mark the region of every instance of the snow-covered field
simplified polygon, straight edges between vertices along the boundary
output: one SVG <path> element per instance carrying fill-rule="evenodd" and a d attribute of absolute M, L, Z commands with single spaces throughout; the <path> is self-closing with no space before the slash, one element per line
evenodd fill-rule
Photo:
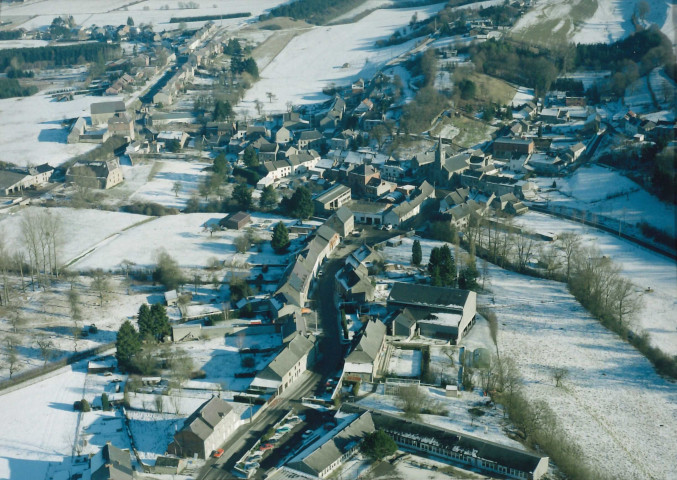
<path fill-rule="evenodd" d="M 601 253 L 608 256 L 622 268 L 623 275 L 636 285 L 638 294 L 642 297 L 644 306 L 637 318 L 637 325 L 648 332 L 652 343 L 665 352 L 671 355 L 677 355 L 677 317 L 674 312 L 677 307 L 677 266 L 674 261 L 610 234 L 584 225 L 535 212 L 530 212 L 516 218 L 515 223 L 529 230 L 554 233 L 573 232 L 581 235 L 585 244 L 593 245 L 600 249 Z M 653 290 L 650 292 L 645 291 L 649 286 Z"/>
<path fill-rule="evenodd" d="M 241 18 L 215 21 L 216 25 L 234 26 L 257 17 L 262 13 L 284 2 L 280 0 L 250 0 L 243 2 L 236 0 L 196 0 L 192 2 L 183 2 L 163 0 L 144 0 L 137 2 L 130 2 L 126 0 L 91 0 L 87 2 L 75 2 L 67 0 L 50 0 L 49 2 L 37 1 L 3 5 L 3 16 L 10 21 L 16 19 L 18 24 L 24 28 L 43 28 L 48 26 L 56 15 L 72 15 L 77 23 L 85 26 L 98 25 L 118 25 L 125 24 L 128 17 L 132 17 L 137 25 L 144 23 L 153 23 L 156 30 L 161 30 L 178 28 L 178 23 L 168 23 L 172 17 L 186 17 L 249 12 L 253 15 L 249 19 Z M 197 3 L 199 8 L 192 9 L 180 8 L 180 3 Z"/>
<path fill-rule="evenodd" d="M 672 79 L 668 77 L 664 70 L 660 68 L 656 68 L 650 73 L 649 78 L 650 84 L 657 101 L 663 109 L 669 109 L 674 108 L 676 100 L 677 91 L 677 87 Z"/>
<path fill-rule="evenodd" d="M 623 102 L 629 109 L 639 114 L 648 113 L 656 110 L 649 90 L 646 77 L 641 77 L 626 88 Z"/>
<path fill-rule="evenodd" d="M 629 223 L 634 224 L 644 221 L 675 236 L 677 212 L 674 205 L 670 205 L 663 202 L 626 177 L 615 171 L 601 166 L 592 166 L 588 168 L 580 168 L 571 176 L 555 179 L 559 190 L 541 194 L 542 198 L 547 198 L 551 205 L 570 207 L 602 215 Z M 549 188 L 552 184 L 552 178 L 535 179 L 541 188 Z"/>
<path fill-rule="evenodd" d="M 93 149 L 97 145 L 84 143 L 66 144 L 68 129 L 62 126 L 62 121 L 81 116 L 90 117 L 90 104 L 103 101 L 101 97 L 78 96 L 72 101 L 59 102 L 42 92 L 29 97 L 11 98 L 0 100 L 0 160 L 21 166 L 36 165 L 46 162 L 56 167 L 72 157 Z M 118 98 L 111 98 L 105 100 L 118 100 Z"/>
<path fill-rule="evenodd" d="M 45 478 L 49 462 L 61 462 L 71 455 L 78 421 L 78 412 L 73 410 L 73 403 L 82 398 L 86 375 L 85 364 L 77 364 L 72 367 L 66 367 L 56 376 L 16 391 L 0 396 L 0 423 L 2 430 L 0 437 L 0 479 L 21 480 Z"/>
<path fill-rule="evenodd" d="M 208 173 L 206 169 L 210 164 L 199 162 L 177 161 L 168 160 L 159 162 L 161 166 L 159 170 L 149 182 L 145 184 L 128 199 L 134 201 L 159 203 L 164 206 L 180 209 L 185 208 L 187 202 L 196 192 Z M 174 185 L 177 181 L 181 185 L 178 195 L 173 191 Z"/>
<path fill-rule="evenodd" d="M 596 43 L 610 43 L 625 37 L 635 31 L 632 21 L 632 16 L 637 7 L 637 2 L 622 0 L 581 0 L 569 2 L 563 2 L 559 0 L 541 0 L 536 2 L 534 7 L 517 21 L 513 29 L 515 33 L 523 33 L 536 30 L 539 24 L 550 22 L 555 27 L 550 29 L 551 32 L 562 33 L 570 42 L 587 44 Z M 674 42 L 674 30 L 673 17 L 674 5 L 668 0 L 648 0 L 649 11 L 644 20 L 645 24 L 656 24 Z M 539 40 L 548 41 L 544 37 Z"/>
<path fill-rule="evenodd" d="M 657 375 L 648 360 L 617 336 L 607 330 L 589 315 L 567 291 L 563 284 L 519 275 L 491 266 L 491 294 L 479 296 L 478 302 L 494 306 L 499 322 L 499 346 L 502 352 L 514 358 L 524 377 L 527 397 L 533 400 L 542 399 L 550 405 L 574 442 L 581 446 L 589 461 L 605 471 L 612 478 L 635 479 L 672 479 L 677 471 L 677 459 L 673 453 L 677 445 L 677 386 Z M 555 388 L 550 372 L 556 367 L 566 367 L 571 373 L 563 388 Z"/>
<path fill-rule="evenodd" d="M 374 46 L 375 41 L 389 37 L 396 29 L 408 24 L 415 11 L 420 19 L 426 18 L 442 9 L 444 3 L 416 8 L 376 10 L 357 22 L 343 25 L 319 26 L 297 36 L 261 71 L 261 78 L 245 95 L 238 107 L 240 111 L 254 112 L 256 99 L 262 101 L 265 111 L 285 111 L 287 102 L 299 105 L 320 102 L 328 98 L 321 90 L 330 84 L 344 85 L 360 77 L 368 78 L 388 61 L 411 48 L 415 42 L 379 49 Z M 273 92 L 277 97 L 271 102 L 267 101 L 266 92 Z"/>
<path fill-rule="evenodd" d="M 533 101 L 535 96 L 534 89 L 525 87 L 518 87 L 517 91 L 514 96 L 512 100 L 512 105 L 516 107 L 525 103 L 529 101 Z"/>
<path fill-rule="evenodd" d="M 46 46 L 49 42 L 45 40 L 37 40 L 21 39 L 16 40 L 8 40 L 0 41 L 0 49 L 27 48 L 32 48 Z"/>

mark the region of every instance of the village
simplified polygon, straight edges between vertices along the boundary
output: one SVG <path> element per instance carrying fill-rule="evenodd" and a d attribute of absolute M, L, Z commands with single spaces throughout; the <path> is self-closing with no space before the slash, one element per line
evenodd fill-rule
<path fill-rule="evenodd" d="M 531 84 L 505 80 L 491 61 L 498 47 L 527 62 L 549 53 L 548 44 L 519 51 L 517 29 L 537 6 L 529 0 L 500 5 L 417 4 L 350 11 L 327 28 L 326 36 L 390 14 L 401 27 L 382 31 L 368 58 L 336 54 L 319 90 L 315 71 L 300 69 L 299 41 L 325 27 L 274 15 L 278 2 L 255 12 L 223 11 L 193 1 L 174 9 L 120 6 L 118 24 L 98 26 L 78 16 L 24 16 L 31 3 L 3 1 L 13 48 L 102 48 L 92 59 L 33 69 L 14 61 L 7 69 L 40 93 L 0 100 L 0 111 L 17 116 L 16 125 L 3 121 L 0 142 L 0 401 L 1 421 L 13 431 L 0 445 L 0 478 L 90 479 L 351 478 L 668 478 L 677 466 L 667 455 L 649 463 L 656 445 L 674 445 L 675 303 L 675 208 L 663 159 L 674 155 L 676 83 L 656 50 L 637 61 L 644 70 L 621 87 L 615 66 L 582 67 Z M 324 46 L 303 54 L 320 64 Z M 40 413 L 46 422 L 27 426 L 27 415 Z"/>

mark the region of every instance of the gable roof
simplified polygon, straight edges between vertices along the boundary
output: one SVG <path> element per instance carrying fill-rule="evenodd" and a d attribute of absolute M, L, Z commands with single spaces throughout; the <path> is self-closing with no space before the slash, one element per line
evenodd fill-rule
<path fill-rule="evenodd" d="M 315 337 L 311 335 L 307 337 L 298 333 L 287 345 L 256 377 L 263 379 L 280 381 L 304 355 L 308 354 L 313 348 L 315 344 Z"/>
<path fill-rule="evenodd" d="M 384 323 L 378 320 L 370 320 L 365 327 L 358 343 L 346 359 L 346 363 L 373 363 L 376 359 L 386 333 L 386 327 Z"/>
<path fill-rule="evenodd" d="M 222 420 L 227 415 L 232 411 L 232 407 L 227 402 L 217 397 L 213 397 L 204 403 L 184 421 L 184 425 L 181 431 L 190 431 L 203 440 L 207 439 L 213 432 L 215 428 Z"/>
<path fill-rule="evenodd" d="M 120 449 L 108 442 L 102 449 L 90 459 L 91 475 L 91 480 L 132 480 L 133 474 L 129 451 Z"/>
<path fill-rule="evenodd" d="M 102 114 L 111 113 L 122 112 L 126 111 L 126 107 L 123 101 L 119 100 L 118 101 L 100 102 L 96 103 L 92 103 L 90 107 L 91 114 Z"/>
<path fill-rule="evenodd" d="M 394 284 L 389 295 L 388 302 L 408 304 L 414 307 L 431 308 L 464 308 L 471 293 L 470 291 L 446 287 L 440 287 L 416 284 L 411 284 L 399 282 Z"/>

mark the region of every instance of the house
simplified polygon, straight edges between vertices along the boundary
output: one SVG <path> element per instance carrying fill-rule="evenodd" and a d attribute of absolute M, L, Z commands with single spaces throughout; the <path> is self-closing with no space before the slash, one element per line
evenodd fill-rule
<path fill-rule="evenodd" d="M 161 131 L 157 136 L 157 141 L 163 145 L 166 149 L 167 144 L 172 142 L 176 142 L 180 148 L 184 148 L 183 147 L 188 139 L 188 133 L 181 131 Z"/>
<path fill-rule="evenodd" d="M 521 215 L 527 212 L 528 208 L 512 193 L 508 193 L 500 196 L 495 197 L 491 203 L 491 207 L 497 210 L 503 211 L 511 215 Z"/>
<path fill-rule="evenodd" d="M 403 167 L 401 163 L 392 161 L 388 161 L 380 166 L 381 177 L 383 179 L 396 182 L 402 180 L 406 172 L 406 168 Z"/>
<path fill-rule="evenodd" d="M 152 469 L 152 472 L 156 474 L 167 474 L 176 475 L 181 473 L 185 469 L 186 465 L 186 460 L 181 458 L 165 456 L 158 456 Z"/>
<path fill-rule="evenodd" d="M 66 173 L 66 182 L 72 182 L 87 187 L 92 188 L 109 189 L 120 183 L 124 180 L 122 169 L 117 158 L 111 159 L 113 160 L 85 163 L 77 162 L 69 168 Z"/>
<path fill-rule="evenodd" d="M 317 149 L 323 144 L 324 138 L 320 132 L 314 129 L 300 132 L 298 137 L 297 144 L 299 149 L 311 149 L 309 148 Z"/>
<path fill-rule="evenodd" d="M 108 120 L 117 114 L 126 113 L 126 107 L 124 102 L 120 100 L 114 101 L 92 103 L 90 107 L 91 119 L 93 125 L 107 124 Z"/>
<path fill-rule="evenodd" d="M 111 136 L 119 136 L 127 138 L 131 141 L 135 139 L 134 120 L 129 117 L 126 113 L 116 113 L 114 116 L 108 119 L 108 130 Z"/>
<path fill-rule="evenodd" d="M 173 123 L 184 124 L 193 124 L 197 123 L 197 119 L 191 112 L 155 112 L 149 117 L 150 125 L 154 127 L 168 125 Z"/>
<path fill-rule="evenodd" d="M 71 144 L 73 143 L 77 143 L 80 141 L 80 137 L 86 132 L 87 126 L 86 121 L 84 117 L 78 117 L 76 121 L 71 125 L 67 138 L 67 143 Z"/>
<path fill-rule="evenodd" d="M 101 450 L 89 459 L 90 476 L 91 480 L 132 480 L 134 476 L 133 473 L 130 454 L 128 450 L 123 450 L 116 447 L 110 441 L 105 444 Z"/>
<path fill-rule="evenodd" d="M 287 468 L 302 473 L 295 478 L 306 478 L 304 474 L 314 476 L 311 478 L 327 478 L 346 461 L 356 454 L 363 438 L 368 434 L 376 431 L 369 411 L 358 415 L 351 415 L 348 420 L 341 421 L 338 426 L 331 431 L 331 435 L 324 436 L 304 449 L 289 462 Z"/>
<path fill-rule="evenodd" d="M 508 137 L 503 137 L 495 140 L 493 144 L 493 156 L 500 158 L 507 158 L 511 157 L 515 154 L 524 155 L 529 155 L 533 153 L 535 145 L 533 140 Z"/>
<path fill-rule="evenodd" d="M 384 223 L 394 225 L 399 225 L 420 213 L 421 207 L 423 205 L 430 199 L 434 199 L 435 193 L 435 188 L 425 180 L 419 188 L 419 194 L 409 201 L 404 202 L 394 207 L 386 213 L 383 218 Z"/>
<path fill-rule="evenodd" d="M 369 276 L 368 268 L 364 265 L 360 263 L 356 265 L 346 264 L 335 275 L 337 292 L 342 299 L 344 303 L 353 303 L 360 305 L 374 300 L 374 287 Z"/>
<path fill-rule="evenodd" d="M 486 206 L 473 200 L 467 200 L 467 201 L 453 207 L 445 212 L 446 214 L 450 216 L 450 223 L 458 229 L 463 228 L 467 226 L 473 214 L 483 215 L 486 210 Z"/>
<path fill-rule="evenodd" d="M 292 174 L 292 166 L 288 159 L 283 159 L 285 160 L 268 161 L 262 163 L 259 169 L 261 172 L 266 173 L 262 180 L 267 178 L 273 182 L 288 176 Z"/>
<path fill-rule="evenodd" d="M 529 160 L 529 165 L 535 173 L 554 175 L 558 173 L 564 168 L 564 164 L 561 158 L 557 155 L 542 153 L 534 153 Z"/>
<path fill-rule="evenodd" d="M 326 225 L 336 232 L 342 237 L 348 236 L 354 229 L 354 216 L 350 209 L 345 206 L 342 206 L 337 209 L 331 217 L 327 220 Z"/>
<path fill-rule="evenodd" d="M 164 294 L 165 304 L 168 306 L 176 306 L 178 303 L 178 294 L 176 290 L 169 290 L 171 291 L 166 291 Z"/>
<path fill-rule="evenodd" d="M 454 206 L 459 205 L 465 202 L 468 198 L 470 192 L 468 188 L 460 188 L 451 192 L 443 198 L 440 202 L 440 206 L 439 211 L 443 213 L 449 210 Z"/>
<path fill-rule="evenodd" d="M 394 336 L 401 336 L 406 337 L 406 341 L 410 339 L 415 335 L 417 319 L 408 308 L 405 308 L 398 312 L 392 323 L 392 332 Z"/>
<path fill-rule="evenodd" d="M 280 144 L 287 144 L 293 140 L 293 136 L 290 130 L 283 126 L 275 134 L 275 143 Z"/>
<path fill-rule="evenodd" d="M 346 379 L 373 382 L 380 369 L 386 347 L 385 339 L 386 335 L 386 327 L 384 323 L 379 320 L 368 321 L 361 334 L 357 343 L 345 360 L 344 367 L 344 374 Z"/>
<path fill-rule="evenodd" d="M 321 211 L 328 211 L 337 210 L 347 203 L 351 200 L 351 188 L 337 182 L 336 184 L 318 196 L 314 200 L 316 210 Z"/>
<path fill-rule="evenodd" d="M 579 142 L 574 145 L 570 147 L 569 146 L 568 152 L 571 153 L 572 157 L 573 157 L 573 161 L 575 161 L 586 151 L 586 147 L 583 143 Z"/>
<path fill-rule="evenodd" d="M 356 94 L 364 92 L 365 87 L 365 83 L 363 79 L 360 78 L 351 85 L 351 90 L 353 94 Z"/>
<path fill-rule="evenodd" d="M 352 169 L 348 174 L 348 181 L 353 193 L 360 196 L 365 194 L 367 185 L 371 179 L 375 178 L 380 179 L 380 172 L 371 165 L 362 164 Z"/>
<path fill-rule="evenodd" d="M 551 124 L 556 124 L 565 123 L 569 121 L 569 111 L 559 108 L 545 108 L 541 110 L 539 115 L 541 120 L 546 123 Z"/>
<path fill-rule="evenodd" d="M 225 217 L 219 221 L 219 226 L 230 229 L 240 230 L 247 226 L 251 221 L 251 215 L 245 212 L 241 211 L 239 212 L 233 213 Z"/>
<path fill-rule="evenodd" d="M 457 343 L 469 330 L 474 323 L 476 312 L 476 293 L 471 291 L 444 287 L 402 283 L 397 282 L 393 285 L 387 301 L 388 308 L 393 310 L 408 308 L 411 313 L 418 318 L 417 325 L 422 335 L 434 338 L 443 338 Z"/>
<path fill-rule="evenodd" d="M 199 458 L 206 459 L 212 451 L 220 447 L 237 428 L 240 424 L 240 417 L 227 402 L 217 397 L 213 397 L 204 403 L 184 421 L 182 429 L 174 434 L 174 439 L 167 449 L 168 453 L 186 458 L 197 456 Z"/>
<path fill-rule="evenodd" d="M 305 336 L 297 332 L 279 354 L 261 371 L 256 376 L 251 384 L 250 388 L 254 390 L 265 391 L 271 391 L 278 395 L 282 393 L 288 388 L 310 367 L 315 364 L 317 353 L 317 339 L 312 335 Z"/>
<path fill-rule="evenodd" d="M 385 181 L 380 178 L 373 178 L 366 184 L 366 197 L 373 199 L 377 199 L 386 194 L 394 191 L 397 185 L 393 183 Z"/>

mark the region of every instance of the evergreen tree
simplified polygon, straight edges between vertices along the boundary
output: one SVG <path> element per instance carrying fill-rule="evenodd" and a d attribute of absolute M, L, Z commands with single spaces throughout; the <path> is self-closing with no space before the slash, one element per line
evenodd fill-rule
<path fill-rule="evenodd" d="M 288 230 L 284 224 L 281 220 L 274 228 L 273 235 L 271 241 L 271 245 L 274 250 L 278 253 L 283 252 L 289 248 L 290 244 Z"/>
<path fill-rule="evenodd" d="M 419 240 L 414 240 L 412 247 L 412 263 L 414 266 L 418 266 L 421 264 L 422 258 L 422 252 L 421 245 Z"/>
<path fill-rule="evenodd" d="M 372 460 L 380 460 L 387 456 L 392 455 L 397 451 L 397 446 L 393 439 L 386 433 L 382 430 L 377 430 L 366 435 L 360 448 L 363 453 Z"/>
<path fill-rule="evenodd" d="M 258 167 L 260 163 L 259 160 L 258 155 L 255 149 L 251 145 L 246 147 L 243 156 L 243 160 L 246 166 L 252 168 Z"/>
<path fill-rule="evenodd" d="M 225 154 L 219 153 L 214 160 L 213 169 L 214 173 L 223 177 L 224 177 L 228 174 L 229 166 Z"/>
<path fill-rule="evenodd" d="M 260 208 L 265 209 L 272 207 L 276 205 L 278 201 L 278 197 L 276 192 L 272 185 L 269 185 L 264 187 L 261 193 L 260 202 Z"/>
<path fill-rule="evenodd" d="M 308 219 L 314 212 L 314 208 L 310 191 L 306 188 L 300 185 L 289 199 L 284 199 L 282 205 L 283 209 L 289 216 L 300 219 Z"/>
<path fill-rule="evenodd" d="M 435 267 L 439 268 L 440 262 L 441 264 L 440 257 L 440 251 L 439 247 L 433 247 L 430 254 L 428 266 L 428 273 L 432 275 Z M 439 275 L 439 269 L 438 272 Z"/>
<path fill-rule="evenodd" d="M 446 244 L 440 248 L 440 274 L 443 285 L 448 286 L 455 286 L 456 280 L 456 265 L 449 246 Z"/>
<path fill-rule="evenodd" d="M 123 371 L 129 371 L 134 365 L 134 357 L 141 349 L 141 344 L 139 336 L 130 321 L 127 320 L 123 323 L 118 332 L 116 342 L 116 356 L 119 368 Z"/>
<path fill-rule="evenodd" d="M 232 117 L 233 113 L 232 106 L 228 100 L 216 100 L 214 105 L 213 116 L 213 121 L 222 121 Z"/>
<path fill-rule="evenodd" d="M 128 26 L 134 26 L 134 21 L 132 17 L 130 16 L 129 16 L 126 23 L 127 23 Z"/>
<path fill-rule="evenodd" d="M 240 209 L 244 210 L 248 210 L 252 205 L 252 192 L 250 188 L 244 183 L 240 183 L 233 189 L 232 197 Z"/>
<path fill-rule="evenodd" d="M 470 262 L 459 274 L 459 288 L 470 290 L 474 290 L 478 288 L 477 278 L 479 277 L 479 273 L 476 267 L 475 262 Z"/>
<path fill-rule="evenodd" d="M 152 331 L 154 338 L 158 341 L 162 341 L 165 336 L 171 335 L 171 329 L 165 307 L 161 304 L 158 303 L 151 306 L 150 313 L 152 320 Z"/>
<path fill-rule="evenodd" d="M 144 302 L 140 307 L 138 313 L 138 321 L 139 334 L 141 338 L 145 338 L 147 336 L 153 336 L 153 323 L 151 313 L 149 306 Z"/>

